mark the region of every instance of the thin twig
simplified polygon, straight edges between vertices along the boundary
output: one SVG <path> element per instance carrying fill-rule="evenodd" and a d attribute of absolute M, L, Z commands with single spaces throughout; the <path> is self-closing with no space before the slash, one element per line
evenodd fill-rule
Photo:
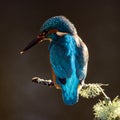
<path fill-rule="evenodd" d="M 107 95 L 100 86 L 98 86 L 101 91 L 101 92 L 105 98 L 106 100 L 110 102 L 111 101 L 110 97 L 107 96 Z"/>
<path fill-rule="evenodd" d="M 33 77 L 32 80 L 32 82 L 37 83 L 41 85 L 45 85 L 50 87 L 54 87 L 54 82 L 52 80 L 48 80 L 42 79 L 38 77 Z M 98 87 L 105 98 L 106 100 L 110 101 L 110 99 L 106 94 L 101 87 L 102 86 L 108 86 L 108 84 L 101 84 L 97 85 L 96 83 L 97 87 Z M 80 85 L 78 89 L 78 91 L 79 91 L 86 88 L 90 86 L 90 84 L 86 84 L 83 82 L 84 83 Z"/>

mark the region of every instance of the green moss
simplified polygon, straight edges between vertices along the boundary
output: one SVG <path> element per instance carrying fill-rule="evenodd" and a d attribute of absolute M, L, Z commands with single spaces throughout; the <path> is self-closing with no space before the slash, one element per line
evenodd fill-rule
<path fill-rule="evenodd" d="M 83 97 L 88 98 L 86 99 L 91 98 L 93 98 L 101 94 L 101 92 L 102 94 L 104 90 L 100 87 L 102 86 L 106 86 L 106 84 L 97 83 L 93 84 L 95 83 L 91 84 L 87 84 L 83 85 L 82 89 L 80 89 L 79 94 Z"/>
<path fill-rule="evenodd" d="M 99 100 L 99 102 L 95 105 L 93 107 L 95 118 L 98 120 L 120 120 L 120 99 L 118 99 L 118 97 L 114 98 L 113 101 L 107 100 L 105 100 L 101 101 L 103 100 Z"/>

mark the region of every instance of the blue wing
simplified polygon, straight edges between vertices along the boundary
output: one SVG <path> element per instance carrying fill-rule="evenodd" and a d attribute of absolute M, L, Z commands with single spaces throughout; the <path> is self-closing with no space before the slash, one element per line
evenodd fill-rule
<path fill-rule="evenodd" d="M 55 41 L 52 42 L 50 46 L 50 61 L 53 69 L 56 75 L 57 76 L 61 78 L 66 78 L 70 77 L 73 71 L 72 70 L 71 56 L 75 54 L 75 42 L 71 36 L 70 35 L 66 35 L 62 37 L 60 37 Z"/>
<path fill-rule="evenodd" d="M 69 105 L 75 104 L 78 100 L 78 91 L 77 91 L 80 81 L 84 80 L 86 76 L 87 71 L 88 55 L 88 51 L 86 46 L 81 39 L 77 36 L 72 36 L 68 34 L 65 35 L 61 37 L 56 38 L 58 39 L 52 41 L 50 45 L 49 52 L 50 50 L 50 61 L 53 69 L 56 76 L 56 83 L 60 86 L 62 90 L 62 94 L 64 102 Z"/>
<path fill-rule="evenodd" d="M 61 37 L 57 38 L 57 40 L 52 41 L 49 49 L 50 53 L 50 61 L 53 69 L 56 76 L 57 85 L 58 84 L 59 84 L 61 88 L 62 92 L 63 100 L 65 103 L 66 104 L 70 105 L 75 104 L 78 100 L 78 94 L 77 90 L 79 82 L 79 80 L 76 75 L 75 57 L 76 55 L 76 43 L 73 36 L 72 36 L 68 34 Z"/>
<path fill-rule="evenodd" d="M 80 81 L 85 80 L 87 72 L 87 67 L 88 63 L 89 55 L 87 47 L 83 41 L 77 36 L 73 36 L 75 37 L 75 40 L 77 45 L 76 50 L 77 48 L 76 52 L 77 50 L 76 55 L 76 71 L 77 77 L 78 77 Z"/>

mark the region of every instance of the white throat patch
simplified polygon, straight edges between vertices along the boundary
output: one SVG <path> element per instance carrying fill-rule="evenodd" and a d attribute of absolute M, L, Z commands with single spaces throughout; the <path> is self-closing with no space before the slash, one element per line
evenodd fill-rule
<path fill-rule="evenodd" d="M 57 31 L 56 33 L 57 35 L 62 37 L 63 36 L 69 33 Z"/>

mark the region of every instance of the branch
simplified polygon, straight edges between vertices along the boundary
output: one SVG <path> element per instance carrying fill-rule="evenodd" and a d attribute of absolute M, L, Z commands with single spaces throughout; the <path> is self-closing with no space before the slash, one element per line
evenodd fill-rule
<path fill-rule="evenodd" d="M 108 86 L 108 84 L 94 83 L 90 84 L 81 84 L 79 88 L 78 89 L 79 94 L 83 97 L 88 98 L 86 99 L 91 98 L 93 98 L 97 96 L 102 94 L 103 96 L 103 100 L 99 100 L 99 102 L 94 105 L 93 108 L 94 113 L 95 117 L 96 120 L 120 120 L 120 99 L 118 97 L 114 98 L 111 102 L 111 100 L 106 94 L 104 91 L 105 90 L 101 87 L 104 86 Z M 45 85 L 50 87 L 54 87 L 54 82 L 51 80 L 45 80 L 38 77 L 34 77 L 33 79 L 32 77 L 32 82 L 33 82 L 37 83 L 41 85 Z"/>
<path fill-rule="evenodd" d="M 80 85 L 79 90 L 78 88 L 79 93 L 82 97 L 89 98 L 93 98 L 101 94 L 102 93 L 105 98 L 108 99 L 110 98 L 105 94 L 105 93 L 103 89 L 102 90 L 101 86 L 108 86 L 108 84 L 94 83 L 92 84 L 84 84 Z M 33 77 L 32 79 L 32 83 L 33 82 L 37 83 L 41 85 L 45 85 L 50 87 L 54 87 L 54 82 L 52 80 L 48 80 L 42 79 L 38 77 Z"/>
<path fill-rule="evenodd" d="M 45 80 L 38 77 L 33 77 L 32 80 L 32 82 L 37 83 L 41 85 L 45 85 L 51 87 L 55 86 L 54 85 L 54 82 L 51 80 Z"/>
<path fill-rule="evenodd" d="M 94 83 L 90 84 L 84 84 L 80 90 L 79 89 L 79 94 L 83 97 L 88 98 L 86 99 L 91 98 L 93 98 L 101 94 L 107 99 L 109 99 L 109 98 L 105 93 L 103 88 L 101 87 L 104 86 L 108 86 L 108 84 Z"/>

